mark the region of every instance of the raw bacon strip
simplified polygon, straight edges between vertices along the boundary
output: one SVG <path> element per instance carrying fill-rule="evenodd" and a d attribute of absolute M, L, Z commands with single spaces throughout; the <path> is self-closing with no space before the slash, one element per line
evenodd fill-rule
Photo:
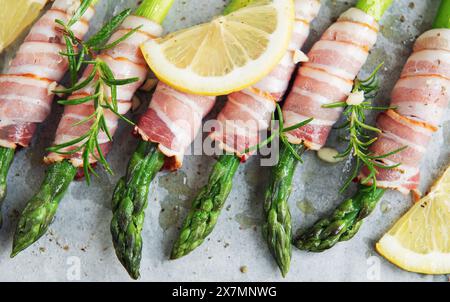
<path fill-rule="evenodd" d="M 57 0 L 53 5 L 34 25 L 12 61 L 6 74 L 0 76 L 0 146 L 14 148 L 18 145 L 28 147 L 38 123 L 43 122 L 49 114 L 54 96 L 51 91 L 55 88 L 57 82 L 61 80 L 68 68 L 67 59 L 59 54 L 65 47 L 62 34 L 57 28 L 55 21 L 57 19 L 67 22 L 79 6 L 81 1 Z M 75 36 L 81 40 L 88 30 L 90 20 L 94 14 L 94 9 L 90 7 L 79 21 L 72 26 Z"/>
<path fill-rule="evenodd" d="M 102 52 L 98 57 L 104 61 L 111 69 L 116 79 L 139 78 L 137 82 L 117 87 L 118 112 L 123 115 L 127 113 L 131 107 L 131 99 L 138 88 L 142 85 L 146 78 L 148 70 L 138 46 L 148 40 L 162 35 L 162 27 L 158 24 L 145 18 L 136 16 L 129 16 L 121 25 L 116 35 L 111 37 L 109 43 L 116 40 L 139 25 L 143 25 L 137 34 L 123 41 L 112 49 Z M 74 124 L 84 120 L 95 112 L 93 101 L 81 104 L 66 106 L 57 130 L 54 145 L 58 145 L 66 143 L 79 137 L 88 131 L 91 126 L 91 122 L 74 126 Z M 82 167 L 81 151 L 76 153 L 64 155 L 55 153 L 51 153 L 44 159 L 48 163 L 52 163 L 60 161 L 64 159 L 69 159 L 75 167 Z M 106 123 L 112 137 L 117 129 L 118 121 L 118 117 L 108 110 L 105 115 Z M 93 83 L 73 94 L 69 99 L 75 99 L 85 97 L 94 93 Z M 106 155 L 110 149 L 111 143 L 105 133 L 101 132 L 98 139 L 104 155 Z M 80 81 L 88 77 L 92 70 L 92 67 L 86 69 L 83 76 Z M 77 146 L 72 146 L 61 151 L 67 151 L 74 150 Z M 93 163 L 97 161 L 94 157 L 90 157 L 90 162 Z M 78 146 L 84 143 L 80 142 Z"/>
<path fill-rule="evenodd" d="M 146 113 L 141 117 L 135 131 L 140 134 L 143 140 L 158 143 L 159 150 L 167 157 L 165 168 L 172 170 L 177 169 L 181 167 L 185 151 L 190 145 L 200 130 L 202 119 L 208 114 L 215 104 L 215 97 L 200 96 L 187 94 L 176 90 L 160 81 L 153 95 L 152 100 Z"/>
<path fill-rule="evenodd" d="M 318 14 L 320 7 L 320 1 L 316 0 L 295 0 L 296 14 L 296 20 L 292 39 L 287 52 L 277 67 L 266 77 L 261 81 L 250 88 L 228 95 L 228 101 L 222 111 L 219 113 L 215 129 L 210 135 L 211 138 L 219 143 L 222 149 L 234 153 L 244 159 L 249 155 L 242 152 L 248 148 L 257 145 L 260 139 L 260 131 L 267 130 L 270 125 L 271 116 L 276 107 L 274 106 L 282 97 L 285 93 L 292 75 L 295 69 L 296 63 L 294 59 L 296 53 L 303 45 L 309 35 L 310 23 Z"/>
<path fill-rule="evenodd" d="M 442 121 L 442 115 L 446 110 L 449 102 L 450 80 L 449 58 L 450 54 L 450 29 L 434 29 L 425 33 L 418 38 L 414 48 L 414 52 L 408 60 L 404 68 L 400 79 L 397 83 L 392 93 L 391 104 L 396 110 L 390 110 L 380 115 L 377 122 L 379 128 L 383 131 L 370 149 L 374 155 L 380 156 L 406 146 L 405 150 L 380 160 L 381 164 L 388 165 L 401 164 L 397 169 L 378 169 L 377 180 L 377 187 L 395 189 L 405 194 L 411 191 L 416 191 L 420 180 L 419 167 L 433 133 L 437 130 Z M 370 173 L 364 168 L 358 178 L 363 179 Z"/>
<path fill-rule="evenodd" d="M 426 32 L 419 37 L 416 41 L 414 47 L 414 52 L 420 51 L 426 49 L 432 49 L 450 51 L 450 31 L 445 31 L 441 29 L 433 29 Z"/>
<path fill-rule="evenodd" d="M 436 122 L 440 120 L 438 117 L 447 110 L 448 99 L 450 98 L 450 90 L 445 88 L 450 86 L 450 80 L 434 75 L 428 76 L 421 76 L 401 78 L 397 83 L 392 92 L 392 106 L 396 106 L 399 113 L 412 119 L 426 122 L 435 128 L 439 126 Z"/>
<path fill-rule="evenodd" d="M 345 100 L 351 92 L 354 79 L 366 61 L 370 50 L 376 42 L 379 28 L 378 24 L 373 17 L 356 8 L 352 8 L 342 14 L 336 23 L 330 26 L 308 54 L 309 61 L 300 68 L 293 89 L 289 95 L 283 108 L 283 113 L 286 127 L 292 126 L 311 117 L 315 119 L 308 125 L 287 133 L 288 140 L 294 144 L 304 143 L 308 148 L 315 150 L 322 148 L 326 141 L 333 124 L 337 121 L 343 108 L 325 109 L 322 105 Z"/>

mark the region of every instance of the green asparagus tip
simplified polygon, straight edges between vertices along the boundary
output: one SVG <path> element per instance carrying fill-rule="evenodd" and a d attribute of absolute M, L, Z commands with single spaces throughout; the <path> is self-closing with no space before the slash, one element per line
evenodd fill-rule
<path fill-rule="evenodd" d="M 304 145 L 293 145 L 289 147 L 285 144 L 280 145 L 280 153 L 278 163 L 272 168 L 270 181 L 265 194 L 264 204 L 265 222 L 263 226 L 263 235 L 267 242 L 270 252 L 274 257 L 282 275 L 284 278 L 288 274 L 290 266 L 292 251 L 291 243 L 292 237 L 291 215 L 288 202 L 289 197 L 292 190 L 292 182 L 295 170 L 299 162 L 292 151 L 296 153 L 300 156 L 305 150 Z"/>
<path fill-rule="evenodd" d="M 295 239 L 293 243 L 298 249 L 313 252 L 320 252 L 331 248 L 339 242 L 346 241 L 354 237 L 360 228 L 364 219 L 370 215 L 383 195 L 386 189 L 378 188 L 374 189 L 360 184 L 358 190 L 353 197 L 346 200 L 337 207 L 331 216 L 321 219 Z"/>
<path fill-rule="evenodd" d="M 30 200 L 25 207 L 20 216 L 13 239 L 13 245 L 11 257 L 13 257 L 23 250 L 31 245 L 44 235 L 53 220 L 60 202 L 64 195 L 69 185 L 75 176 L 77 170 L 69 161 L 66 160 L 53 164 L 48 168 L 45 178 L 39 190 Z"/>
<path fill-rule="evenodd" d="M 173 249 L 169 258 L 169 260 L 176 260 L 182 257 L 183 256 L 185 256 L 181 254 L 177 254 L 177 251 L 174 250 Z"/>
<path fill-rule="evenodd" d="M 288 266 L 279 266 L 280 271 L 283 278 L 287 278 L 286 277 L 288 273 L 290 268 L 290 264 L 286 265 Z"/>
<path fill-rule="evenodd" d="M 127 267 L 127 272 L 132 279 L 137 280 L 141 277 L 140 276 L 139 268 L 135 269 L 132 268 L 128 269 Z M 126 267 L 124 263 L 121 264 L 125 267 Z"/>
<path fill-rule="evenodd" d="M 30 242 L 15 243 L 13 246 L 12 251 L 10 255 L 10 258 L 14 258 L 16 256 L 21 252 L 34 243 L 34 241 Z"/>
<path fill-rule="evenodd" d="M 133 279 L 137 279 L 140 277 L 139 270 L 141 258 L 142 246 L 142 238 L 141 233 L 143 228 L 145 216 L 145 211 L 148 201 L 149 186 L 156 175 L 160 170 L 164 164 L 165 156 L 158 149 L 158 145 L 149 142 L 141 141 L 132 156 L 129 162 L 126 175 L 119 180 L 114 191 L 112 201 L 112 207 L 113 215 L 110 228 L 114 247 L 117 256 L 119 260 Z"/>
<path fill-rule="evenodd" d="M 20 251 L 20 250 L 13 249 L 10 255 L 10 258 L 14 258 Z"/>
<path fill-rule="evenodd" d="M 203 187 L 192 203 L 192 206 L 183 224 L 178 238 L 174 243 L 170 259 L 177 259 L 188 254 L 202 244 L 206 238 L 212 231 L 216 223 L 225 202 L 232 188 L 233 182 L 233 177 L 240 164 L 240 158 L 234 155 L 226 154 L 219 157 L 209 178 L 207 185 Z"/>
<path fill-rule="evenodd" d="M 12 251 L 10 257 L 11 258 L 13 258 L 28 247 L 34 243 L 37 239 L 36 240 L 28 238 L 22 237 L 23 240 L 17 239 L 14 240 L 13 245 Z"/>

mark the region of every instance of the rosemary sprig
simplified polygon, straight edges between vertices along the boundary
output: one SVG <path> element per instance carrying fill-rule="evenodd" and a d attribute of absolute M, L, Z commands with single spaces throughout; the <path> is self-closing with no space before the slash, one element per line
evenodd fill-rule
<path fill-rule="evenodd" d="M 390 165 L 384 165 L 380 160 L 402 151 L 407 147 L 403 147 L 386 154 L 379 156 L 375 156 L 369 151 L 369 147 L 377 140 L 377 137 L 371 138 L 367 132 L 381 133 L 382 131 L 376 127 L 366 124 L 366 112 L 372 110 L 383 110 L 394 109 L 391 107 L 380 107 L 372 106 L 371 101 L 375 96 L 379 88 L 379 81 L 377 76 L 378 72 L 384 63 L 380 63 L 367 79 L 361 80 L 356 78 L 352 93 L 363 93 L 364 99 L 361 103 L 349 105 L 347 102 L 338 102 L 321 106 L 325 108 L 330 108 L 345 107 L 344 115 L 346 119 L 344 123 L 336 128 L 343 129 L 349 135 L 345 138 L 348 142 L 347 148 L 336 156 L 336 158 L 345 158 L 352 155 L 357 161 L 350 175 L 346 180 L 341 189 L 341 193 L 347 189 L 362 167 L 365 166 L 370 172 L 368 176 L 361 180 L 361 184 L 367 184 L 370 180 L 374 191 L 377 185 L 376 180 L 377 168 L 384 169 L 394 169 L 402 164 Z"/>
<path fill-rule="evenodd" d="M 288 140 L 286 133 L 295 130 L 304 126 L 308 124 L 313 121 L 313 118 L 308 119 L 301 122 L 292 126 L 285 128 L 284 125 L 284 120 L 281 107 L 277 102 L 276 104 L 276 110 L 272 113 L 271 128 L 271 135 L 266 139 L 254 146 L 248 148 L 244 150 L 243 154 L 249 153 L 258 150 L 263 147 L 269 144 L 277 137 L 279 137 L 279 139 L 288 149 L 291 154 L 299 161 L 303 163 L 301 156 L 294 148 Z M 278 127 L 275 127 L 277 121 L 279 122 Z M 276 119 L 275 112 L 278 116 L 278 120 Z"/>
<path fill-rule="evenodd" d="M 117 86 L 126 85 L 138 81 L 138 78 L 116 79 L 108 64 L 99 57 L 96 52 L 112 48 L 128 38 L 137 31 L 140 27 L 135 28 L 113 42 L 106 44 L 108 40 L 125 19 L 132 13 L 130 9 L 125 10 L 114 17 L 86 42 L 76 38 L 70 27 L 78 21 L 94 0 L 85 0 L 67 23 L 61 20 L 55 20 L 61 27 L 66 44 L 66 51 L 59 54 L 68 58 L 72 86 L 69 88 L 55 91 L 53 92 L 66 94 L 73 93 L 88 86 L 93 88 L 94 94 L 74 99 L 59 100 L 58 104 L 70 106 L 92 102 L 94 111 L 91 115 L 73 125 L 74 127 L 86 123 L 90 124 L 89 130 L 73 140 L 48 148 L 47 151 L 65 155 L 69 155 L 81 152 L 85 177 L 88 184 L 90 183 L 90 172 L 97 176 L 91 164 L 92 158 L 101 163 L 108 172 L 113 173 L 105 158 L 97 137 L 103 132 L 111 142 L 112 138 L 104 115 L 108 109 L 120 118 L 133 125 L 131 121 L 118 112 Z M 92 70 L 85 79 L 76 82 L 78 73 L 83 66 L 89 66 Z"/>

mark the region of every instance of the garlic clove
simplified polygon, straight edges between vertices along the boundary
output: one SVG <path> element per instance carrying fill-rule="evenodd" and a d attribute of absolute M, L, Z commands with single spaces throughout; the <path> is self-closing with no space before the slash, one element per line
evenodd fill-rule
<path fill-rule="evenodd" d="M 343 160 L 343 158 L 337 157 L 339 154 L 339 153 L 336 149 L 332 148 L 325 147 L 317 151 L 317 154 L 320 159 L 326 162 L 331 163 L 337 163 Z"/>

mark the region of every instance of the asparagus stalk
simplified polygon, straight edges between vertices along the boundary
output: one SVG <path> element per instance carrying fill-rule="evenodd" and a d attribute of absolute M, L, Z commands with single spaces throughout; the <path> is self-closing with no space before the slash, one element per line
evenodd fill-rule
<path fill-rule="evenodd" d="M 291 254 L 291 245 L 285 242 L 291 241 L 291 224 L 288 201 L 289 196 L 292 184 L 292 176 L 295 170 L 297 164 L 297 160 L 292 152 L 286 152 L 286 148 L 283 148 L 277 165 L 273 167 L 271 180 L 266 192 L 266 197 L 264 205 L 266 220 L 263 230 L 263 234 L 267 241 L 269 248 L 274 256 L 283 276 L 285 276 L 289 270 Z M 358 0 L 356 7 L 371 15 L 377 20 L 381 19 L 384 13 L 392 3 L 392 0 Z M 298 145 L 294 147 L 298 150 L 302 150 L 303 145 Z"/>
<path fill-rule="evenodd" d="M 439 8 L 437 16 L 433 25 L 434 28 L 450 28 L 450 0 L 442 0 Z"/>
<path fill-rule="evenodd" d="M 183 224 L 180 234 L 173 247 L 171 255 L 171 259 L 176 259 L 186 255 L 199 246 L 212 231 L 216 223 L 225 202 L 232 188 L 233 181 L 233 177 L 240 163 L 240 159 L 234 155 L 221 155 L 214 166 L 207 185 L 201 190 L 199 194 L 194 200 L 191 208 Z"/>
<path fill-rule="evenodd" d="M 359 0 L 356 5 L 357 8 L 363 11 L 369 15 L 373 17 L 378 21 L 380 21 L 383 16 L 385 12 L 391 5 L 393 1 L 394 0 Z"/>
<path fill-rule="evenodd" d="M 356 194 L 351 198 L 343 202 L 333 213 L 329 218 L 321 219 L 294 241 L 294 245 L 300 249 L 315 252 L 321 252 L 334 246 L 337 242 L 351 239 L 357 232 L 362 224 L 363 220 L 371 213 L 386 190 L 377 188 L 375 189 L 362 185 L 360 185 Z"/>
<path fill-rule="evenodd" d="M 145 18 L 153 21 L 161 25 L 168 13 L 173 4 L 174 0 L 144 0 L 137 9 L 134 14 Z"/>
<path fill-rule="evenodd" d="M 129 163 L 126 176 L 122 177 L 119 181 L 115 189 L 112 200 L 112 204 L 113 216 L 110 227 L 114 246 L 117 256 L 132 278 L 138 279 L 142 247 L 142 240 L 141 233 L 143 226 L 145 215 L 144 211 L 147 206 L 147 198 L 150 184 L 164 164 L 164 155 L 157 149 L 157 145 L 149 142 L 141 141 L 133 155 Z"/>
<path fill-rule="evenodd" d="M 10 167 L 15 155 L 15 149 L 13 148 L 4 147 L 0 147 L 0 228 L 2 224 L 2 212 L 1 214 L 2 203 L 6 196 L 7 190 L 7 177 Z M 95 5 L 98 0 L 92 0 L 90 4 L 91 5 Z"/>
<path fill-rule="evenodd" d="M 126 176 L 121 178 L 115 188 L 112 199 L 112 206 L 113 216 L 110 227 L 114 247 L 119 260 L 133 279 L 138 279 L 140 275 L 139 271 L 141 258 L 142 246 L 142 238 L 141 234 L 145 216 L 144 212 L 147 206 L 147 198 L 150 184 L 164 164 L 164 155 L 160 152 L 155 144 L 147 142 L 141 141 L 133 154 L 129 163 Z M 146 18 L 161 24 L 164 20 L 173 3 L 173 0 L 145 0 L 136 11 L 135 14 Z"/>
<path fill-rule="evenodd" d="M 139 269 L 141 257 L 142 243 L 141 233 L 144 220 L 144 211 L 147 205 L 146 199 L 148 194 L 148 189 L 157 172 L 161 169 L 164 161 L 164 155 L 158 150 L 154 144 L 141 142 L 133 155 L 128 168 L 127 175 L 119 181 L 113 195 L 113 218 L 111 222 L 111 230 L 113 243 L 116 251 L 117 256 L 132 278 L 136 279 L 139 278 Z M 223 204 L 231 189 L 231 182 L 232 176 L 238 165 L 239 161 L 235 156 L 225 156 L 220 159 L 210 180 L 216 182 L 210 186 L 216 191 L 209 192 L 210 196 L 219 192 L 223 193 L 213 198 L 216 205 L 216 211 L 219 211 Z M 249 4 L 252 0 L 232 0 L 226 8 L 225 12 L 230 13 Z M 235 169 L 230 175 L 226 173 L 229 169 Z M 223 186 L 226 182 L 227 186 Z"/>
<path fill-rule="evenodd" d="M 360 184 L 357 193 L 351 198 L 343 202 L 333 213 L 329 218 L 321 219 L 305 232 L 298 237 L 294 242 L 295 246 L 300 249 L 315 252 L 319 252 L 330 248 L 340 241 L 345 241 L 351 239 L 358 231 L 362 224 L 364 218 L 368 217 L 375 208 L 377 204 L 386 190 L 381 188 L 373 189 Z M 450 28 L 450 0 L 442 0 L 439 11 L 434 23 L 434 28 Z"/>
<path fill-rule="evenodd" d="M 219 157 L 218 161 L 214 166 L 206 186 L 202 188 L 200 192 L 192 203 L 192 206 L 182 226 L 179 236 L 175 242 L 170 257 L 172 259 L 177 259 L 186 255 L 202 244 L 205 239 L 212 231 L 216 223 L 225 202 L 232 188 L 233 178 L 241 161 L 240 158 L 234 155 L 226 154 Z M 224 14 L 229 14 L 250 4 L 253 0 L 232 0 L 224 9 Z"/>
<path fill-rule="evenodd" d="M 15 150 L 11 148 L 0 147 L 0 227 L 2 226 L 3 218 L 1 210 L 2 206 L 2 204 L 6 196 L 7 192 L 7 177 L 9 169 L 14 158 L 14 156 Z"/>
<path fill-rule="evenodd" d="M 46 231 L 56 213 L 58 206 L 68 187 L 76 174 L 77 169 L 67 160 L 62 161 L 51 165 L 46 173 L 46 177 L 38 192 L 29 202 L 22 213 L 15 233 L 11 257 L 13 257 L 39 239 Z M 135 13 L 135 14 L 149 19 L 158 22 L 164 18 L 174 0 L 144 0 Z"/>
<path fill-rule="evenodd" d="M 292 229 L 291 226 L 291 216 L 288 203 L 287 203 L 292 187 L 292 180 L 298 161 L 292 154 L 290 150 L 283 144 L 280 151 L 279 163 L 273 169 L 271 176 L 270 184 L 265 194 L 264 210 L 266 217 L 266 221 L 263 226 L 263 234 L 269 246 L 271 252 L 275 258 L 282 274 L 284 278 L 289 270 L 292 251 L 291 246 Z M 303 153 L 305 150 L 303 145 L 293 145 L 294 150 L 299 154 Z"/>
<path fill-rule="evenodd" d="M 13 240 L 13 249 L 11 255 L 13 257 L 39 239 L 47 230 L 54 217 L 59 204 L 67 189 L 76 174 L 77 169 L 68 161 L 64 161 L 51 165 L 48 170 L 40 189 L 27 204 L 20 217 Z"/>

